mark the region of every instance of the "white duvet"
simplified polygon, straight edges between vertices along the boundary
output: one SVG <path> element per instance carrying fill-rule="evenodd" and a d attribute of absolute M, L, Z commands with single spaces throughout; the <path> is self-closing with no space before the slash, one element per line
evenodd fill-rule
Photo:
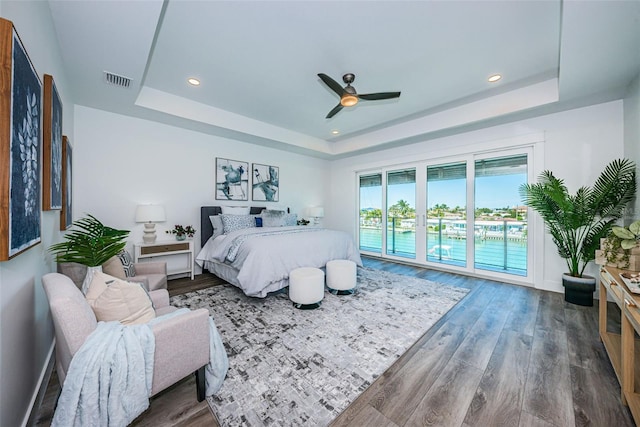
<path fill-rule="evenodd" d="M 237 284 L 247 296 L 265 297 L 269 291 L 273 291 L 273 283 L 282 282 L 285 287 L 291 270 L 301 267 L 324 267 L 328 261 L 336 259 L 346 259 L 354 261 L 357 265 L 362 266 L 360 255 L 351 236 L 344 232 L 310 227 L 295 226 L 291 227 L 273 227 L 249 228 L 235 231 L 208 241 L 195 259 L 201 267 L 205 261 L 215 261 L 227 264 L 238 270 Z M 230 249 L 233 249 L 232 262 L 227 259 Z M 244 240 L 239 247 L 236 239 Z"/>

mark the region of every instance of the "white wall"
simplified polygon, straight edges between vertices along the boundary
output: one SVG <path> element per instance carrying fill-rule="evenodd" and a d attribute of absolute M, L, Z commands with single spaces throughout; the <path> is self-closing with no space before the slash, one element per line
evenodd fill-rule
<path fill-rule="evenodd" d="M 52 348 L 53 338 L 53 327 L 49 313 L 47 300 L 41 285 L 41 276 L 53 270 L 53 264 L 46 253 L 46 247 L 62 239 L 59 230 L 59 211 L 42 212 L 42 242 L 9 261 L 0 262 L 0 426 L 16 426 L 21 424 L 28 416 Z M 73 101 L 68 90 L 56 35 L 53 27 L 48 3 L 32 1 L 4 1 L 0 1 L 0 16 L 12 21 L 41 80 L 45 73 L 53 75 L 63 106 L 63 133 L 73 139 Z"/>
<path fill-rule="evenodd" d="M 625 157 L 631 158 L 636 160 L 636 164 L 640 167 L 640 73 L 634 80 L 630 86 L 628 93 L 624 100 L 624 135 Z M 635 220 L 640 219 L 640 195 L 637 195 L 635 205 L 633 210 L 626 219 L 627 224 Z M 636 171 L 640 171 L 638 167 Z"/>
<path fill-rule="evenodd" d="M 128 117 L 76 105 L 75 115 L 74 175 L 77 181 L 74 190 L 76 217 L 90 213 L 109 226 L 131 230 L 129 242 L 141 241 L 143 225 L 134 222 L 136 204 L 149 203 L 164 205 L 168 221 L 156 225 L 158 239 L 171 239 L 164 232 L 175 224 L 192 225 L 199 231 L 194 239 L 197 250 L 200 245 L 200 205 L 266 206 L 283 209 L 288 207 L 301 218 L 306 215 L 306 207 L 322 204 L 327 174 L 327 161 L 191 131 L 154 122 Z M 278 166 L 280 177 L 280 197 L 278 203 L 215 201 L 215 161 L 216 157 Z"/>
<path fill-rule="evenodd" d="M 623 104 L 621 100 L 604 104 L 563 112 L 443 138 L 378 152 L 335 161 L 331 165 L 330 183 L 325 196 L 329 201 L 326 211 L 325 224 L 330 227 L 344 230 L 354 234 L 357 226 L 357 187 L 355 177 L 356 172 L 386 165 L 399 164 L 449 155 L 457 152 L 477 150 L 479 146 L 489 146 L 499 140 L 518 140 L 518 137 L 543 133 L 545 138 L 543 165 L 536 165 L 536 169 L 550 169 L 557 176 L 564 179 L 570 191 L 574 192 L 580 185 L 591 185 L 609 161 L 624 156 L 623 133 Z M 557 254 L 556 248 L 548 234 L 538 236 L 543 242 L 543 259 L 541 273 L 535 280 L 534 287 L 562 292 L 561 275 L 566 269 L 566 264 Z M 585 273 L 596 274 L 596 266 L 591 266 Z M 538 233 L 543 233 L 540 227 Z"/>

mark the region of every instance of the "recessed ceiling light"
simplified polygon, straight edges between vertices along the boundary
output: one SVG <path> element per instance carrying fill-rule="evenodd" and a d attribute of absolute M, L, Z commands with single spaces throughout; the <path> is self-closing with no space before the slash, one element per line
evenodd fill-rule
<path fill-rule="evenodd" d="M 333 130 L 330 132 L 334 135 L 338 135 L 340 133 L 339 130 Z"/>
<path fill-rule="evenodd" d="M 493 74 L 495 75 L 491 75 L 488 79 L 489 82 L 496 82 L 502 78 L 503 77 L 499 74 Z"/>
<path fill-rule="evenodd" d="M 200 85 L 200 81 L 198 79 L 194 78 L 190 78 L 186 81 L 188 81 L 188 83 L 194 86 L 198 86 Z"/>

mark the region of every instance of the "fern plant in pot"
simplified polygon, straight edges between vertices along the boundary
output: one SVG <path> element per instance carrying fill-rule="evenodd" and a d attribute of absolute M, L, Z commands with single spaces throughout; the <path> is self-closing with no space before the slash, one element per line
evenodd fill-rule
<path fill-rule="evenodd" d="M 576 304 L 588 306 L 593 305 L 593 294 L 595 290 L 596 278 L 583 274 L 587 264 L 595 259 L 595 252 L 600 243 L 600 239 L 607 236 L 617 220 L 623 217 L 627 204 L 634 199 L 636 191 L 636 182 L 635 163 L 627 159 L 619 159 L 613 161 L 606 166 L 592 187 L 583 186 L 578 189 L 574 195 L 570 194 L 562 179 L 557 178 L 550 170 L 542 172 L 536 184 L 523 184 L 519 189 L 523 202 L 540 214 L 560 256 L 566 261 L 568 272 L 564 274 L 562 279 L 565 290 L 565 301 Z"/>
<path fill-rule="evenodd" d="M 47 250 L 54 255 L 58 263 L 76 263 L 87 267 L 87 272 L 82 286 L 84 292 L 95 271 L 100 270 L 102 265 L 109 259 L 122 251 L 125 247 L 129 230 L 119 230 L 106 226 L 91 214 L 86 217 L 73 222 L 71 231 L 65 234 L 64 241 L 50 246 Z"/>

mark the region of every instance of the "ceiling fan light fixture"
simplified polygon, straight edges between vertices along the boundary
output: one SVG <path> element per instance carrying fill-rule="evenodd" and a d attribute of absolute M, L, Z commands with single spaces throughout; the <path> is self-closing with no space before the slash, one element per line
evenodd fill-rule
<path fill-rule="evenodd" d="M 350 107 L 356 105 L 358 102 L 358 97 L 348 93 L 346 94 L 345 94 L 341 97 L 340 104 L 345 107 Z"/>

